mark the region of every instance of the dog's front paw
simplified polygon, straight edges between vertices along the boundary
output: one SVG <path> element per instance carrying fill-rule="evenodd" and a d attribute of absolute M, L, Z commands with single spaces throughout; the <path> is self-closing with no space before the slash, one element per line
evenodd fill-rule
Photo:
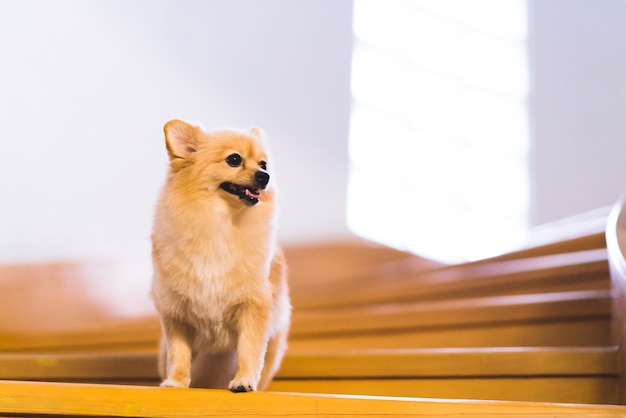
<path fill-rule="evenodd" d="M 234 378 L 229 384 L 229 388 L 232 392 L 236 393 L 245 392 L 256 391 L 256 383 L 252 379 L 246 378 Z"/>
<path fill-rule="evenodd" d="M 167 388 L 187 388 L 188 386 L 183 383 L 176 381 L 172 379 L 166 379 L 161 383 L 160 387 Z"/>

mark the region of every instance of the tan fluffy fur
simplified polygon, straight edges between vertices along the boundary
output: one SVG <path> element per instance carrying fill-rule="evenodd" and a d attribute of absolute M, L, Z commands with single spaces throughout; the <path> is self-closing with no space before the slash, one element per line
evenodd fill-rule
<path fill-rule="evenodd" d="M 265 390 L 279 366 L 285 351 L 291 308 L 289 300 L 284 257 L 275 237 L 276 198 L 272 178 L 265 190 L 260 190 L 259 203 L 247 206 L 240 198 L 221 189 L 220 184 L 226 181 L 244 185 L 253 183 L 255 172 L 263 171 L 260 162 L 269 160 L 262 142 L 262 131 L 256 127 L 248 131 L 223 130 L 205 133 L 198 127 L 179 120 L 171 120 L 164 128 L 170 163 L 168 176 L 157 204 L 152 238 L 154 274 L 152 292 L 155 305 L 160 315 L 163 332 L 159 359 L 159 367 L 164 387 L 198 387 L 229 388 L 234 391 Z M 225 160 L 233 153 L 240 154 L 244 162 L 238 167 L 231 167 Z"/>

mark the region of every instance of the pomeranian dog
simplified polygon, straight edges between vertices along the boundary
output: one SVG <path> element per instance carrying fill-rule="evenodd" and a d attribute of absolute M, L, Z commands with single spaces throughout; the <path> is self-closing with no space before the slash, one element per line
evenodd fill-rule
<path fill-rule="evenodd" d="M 268 171 L 270 167 L 261 129 L 253 128 L 248 131 L 224 130 L 205 132 L 199 127 L 180 120 L 170 120 L 164 127 L 166 146 L 169 157 L 169 172 L 156 207 L 152 238 L 154 275 L 152 286 L 152 296 L 160 317 L 163 333 L 159 355 L 159 372 L 163 379 L 161 387 L 200 387 L 229 389 L 235 393 L 266 389 L 279 367 L 286 349 L 291 310 L 283 252 L 276 243 L 276 192 Z"/>

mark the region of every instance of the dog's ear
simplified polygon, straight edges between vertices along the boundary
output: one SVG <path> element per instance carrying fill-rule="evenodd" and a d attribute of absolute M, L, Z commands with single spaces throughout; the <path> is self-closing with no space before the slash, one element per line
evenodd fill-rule
<path fill-rule="evenodd" d="M 260 140 L 263 139 L 264 133 L 261 127 L 254 127 L 250 129 L 250 133 L 258 139 Z"/>
<path fill-rule="evenodd" d="M 170 160 L 177 159 L 188 159 L 190 155 L 196 152 L 198 144 L 198 128 L 184 121 L 174 119 L 176 120 L 171 120 L 165 124 L 164 129 L 167 150 L 170 158 Z"/>

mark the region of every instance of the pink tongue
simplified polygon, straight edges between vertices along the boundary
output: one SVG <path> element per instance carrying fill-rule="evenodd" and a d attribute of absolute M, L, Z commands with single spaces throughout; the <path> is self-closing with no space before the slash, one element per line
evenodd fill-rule
<path fill-rule="evenodd" d="M 246 196 L 257 199 L 260 197 L 260 193 L 255 193 L 248 189 L 245 189 L 245 192 Z"/>

